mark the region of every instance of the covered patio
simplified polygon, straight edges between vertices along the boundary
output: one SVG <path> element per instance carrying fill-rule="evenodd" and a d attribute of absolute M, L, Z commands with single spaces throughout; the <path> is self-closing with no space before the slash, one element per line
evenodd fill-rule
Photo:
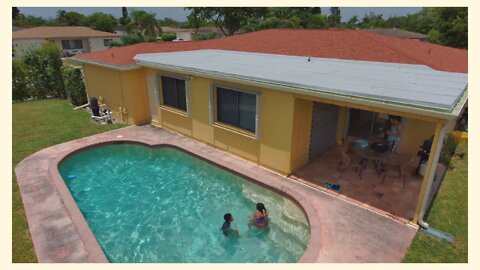
<path fill-rule="evenodd" d="M 406 184 L 404 189 L 403 184 L 403 179 L 398 177 L 393 174 L 386 177 L 382 185 L 383 174 L 379 176 L 374 168 L 373 164 L 368 164 L 366 168 L 362 171 L 361 179 L 358 172 L 353 168 L 345 170 L 341 177 L 337 167 L 341 159 L 336 146 L 331 148 L 299 170 L 293 173 L 290 177 L 297 180 L 316 187 L 322 189 L 326 190 L 325 183 L 336 184 L 341 185 L 339 190 L 330 190 L 330 192 L 341 197 L 345 197 L 354 202 L 369 207 L 376 208 L 376 211 L 385 212 L 385 214 L 392 214 L 396 218 L 405 222 L 408 222 L 413 220 L 422 184 L 423 177 L 415 174 L 416 166 L 413 162 L 406 167 Z M 393 158 L 390 162 L 394 162 Z"/>

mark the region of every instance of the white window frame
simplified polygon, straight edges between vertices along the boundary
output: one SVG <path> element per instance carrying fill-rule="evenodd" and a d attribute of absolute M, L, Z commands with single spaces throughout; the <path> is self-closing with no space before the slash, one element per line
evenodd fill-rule
<path fill-rule="evenodd" d="M 191 118 L 191 96 L 190 81 L 192 78 L 192 76 L 184 75 L 180 75 L 161 72 L 158 72 L 156 78 L 157 82 L 156 84 L 158 91 L 158 96 L 159 106 L 161 107 L 168 108 L 172 108 L 179 111 L 183 111 L 183 110 L 169 106 L 164 104 L 163 95 L 163 87 L 161 78 L 162 76 L 181 80 L 184 80 L 185 84 L 186 98 L 186 113 L 189 118 Z"/>
<path fill-rule="evenodd" d="M 255 118 L 255 139 L 258 140 L 260 139 L 260 119 L 261 103 L 260 105 L 261 99 L 261 92 L 256 90 L 240 88 L 236 86 L 232 86 L 225 84 L 220 84 L 214 83 L 210 84 L 209 93 L 209 99 L 210 125 L 212 126 L 216 123 L 223 124 L 222 122 L 218 122 L 217 119 L 218 116 L 215 113 L 216 106 L 215 102 L 217 93 L 217 88 L 223 88 L 229 90 L 251 94 L 255 95 L 256 99 Z M 245 130 L 245 132 L 252 133 L 251 131 Z M 245 129 L 238 127 L 234 127 L 243 130 Z"/>

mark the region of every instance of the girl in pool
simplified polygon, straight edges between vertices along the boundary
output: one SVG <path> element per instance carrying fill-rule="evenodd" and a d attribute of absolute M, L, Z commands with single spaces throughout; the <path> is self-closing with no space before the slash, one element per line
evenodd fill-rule
<path fill-rule="evenodd" d="M 257 203 L 256 208 L 256 210 L 253 216 L 252 217 L 252 222 L 258 227 L 264 227 L 268 226 L 268 214 L 266 209 L 263 203 Z"/>

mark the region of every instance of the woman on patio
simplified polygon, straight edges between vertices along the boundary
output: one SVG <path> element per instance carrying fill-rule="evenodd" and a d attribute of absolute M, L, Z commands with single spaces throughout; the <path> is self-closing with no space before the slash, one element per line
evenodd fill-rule
<path fill-rule="evenodd" d="M 389 151 L 393 153 L 396 152 L 396 147 L 400 139 L 401 133 L 401 117 L 399 116 L 390 116 L 389 119 L 390 123 L 390 127 L 388 128 L 386 132 L 387 136 L 387 140 L 389 144 Z"/>

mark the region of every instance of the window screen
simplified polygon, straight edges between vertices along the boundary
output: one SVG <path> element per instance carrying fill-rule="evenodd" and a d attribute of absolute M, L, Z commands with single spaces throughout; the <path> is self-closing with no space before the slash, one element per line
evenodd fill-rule
<path fill-rule="evenodd" d="M 253 132 L 255 132 L 256 103 L 256 94 L 252 94 L 219 87 L 217 89 L 217 121 L 234 126 Z"/>
<path fill-rule="evenodd" d="M 169 106 L 186 111 L 186 93 L 185 80 L 178 79 L 170 77 L 162 76 L 161 78 L 163 93 L 163 104 Z"/>

